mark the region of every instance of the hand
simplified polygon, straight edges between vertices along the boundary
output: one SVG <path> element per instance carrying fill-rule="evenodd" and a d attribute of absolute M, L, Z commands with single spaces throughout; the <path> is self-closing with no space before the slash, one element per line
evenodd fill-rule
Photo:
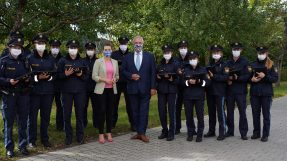
<path fill-rule="evenodd" d="M 109 84 L 113 84 L 113 79 L 109 80 L 110 79 L 106 79 L 105 82 L 105 83 Z"/>
<path fill-rule="evenodd" d="M 256 74 L 257 74 L 260 79 L 261 77 L 261 79 L 265 77 L 265 74 L 262 72 L 256 72 Z"/>
<path fill-rule="evenodd" d="M 211 71 L 208 71 L 209 76 L 212 78 L 214 75 Z"/>
<path fill-rule="evenodd" d="M 155 90 L 157 89 L 151 89 L 151 96 L 155 95 L 157 91 Z"/>
<path fill-rule="evenodd" d="M 65 70 L 65 75 L 68 76 L 69 76 L 74 73 L 74 72 L 73 68 L 69 68 Z"/>
<path fill-rule="evenodd" d="M 169 81 L 173 82 L 171 81 L 173 81 L 173 77 L 171 76 L 169 79 Z"/>
<path fill-rule="evenodd" d="M 178 69 L 178 74 L 180 75 L 184 74 L 183 73 L 182 69 Z"/>
<path fill-rule="evenodd" d="M 80 72 L 79 72 L 75 74 L 79 77 L 82 76 L 82 72 L 83 73 L 81 69 Z"/>
<path fill-rule="evenodd" d="M 232 85 L 232 81 L 228 80 L 227 84 L 228 82 L 228 85 Z"/>
<path fill-rule="evenodd" d="M 229 76 L 229 80 L 232 81 L 234 77 L 233 76 Z"/>
<path fill-rule="evenodd" d="M 167 74 L 164 75 L 165 78 L 169 78 L 169 75 Z"/>
<path fill-rule="evenodd" d="M 251 81 L 255 83 L 260 81 L 261 79 L 261 78 L 253 76 L 251 80 Z"/>
<path fill-rule="evenodd" d="M 18 80 L 10 79 L 10 84 L 14 86 L 16 84 L 20 81 Z"/>
<path fill-rule="evenodd" d="M 40 73 L 42 74 L 38 75 L 38 79 L 43 80 L 43 79 L 47 79 L 51 76 L 46 74 L 46 73 Z"/>
<path fill-rule="evenodd" d="M 157 74 L 157 78 L 160 79 L 162 78 Z"/>
<path fill-rule="evenodd" d="M 192 84 L 196 84 L 196 80 L 194 79 L 189 79 L 189 83 Z"/>
<path fill-rule="evenodd" d="M 113 84 L 115 84 L 117 82 L 116 78 L 113 78 L 112 82 L 113 80 Z"/>
<path fill-rule="evenodd" d="M 135 80 L 136 81 L 140 79 L 140 76 L 137 74 L 132 74 L 132 80 Z"/>

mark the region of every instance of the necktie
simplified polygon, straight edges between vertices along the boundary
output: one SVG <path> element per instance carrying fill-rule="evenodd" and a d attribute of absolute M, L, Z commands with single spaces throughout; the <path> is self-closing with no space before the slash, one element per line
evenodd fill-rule
<path fill-rule="evenodd" d="M 139 72 L 139 70 L 141 65 L 140 62 L 140 54 L 137 53 L 136 56 L 136 67 Z"/>

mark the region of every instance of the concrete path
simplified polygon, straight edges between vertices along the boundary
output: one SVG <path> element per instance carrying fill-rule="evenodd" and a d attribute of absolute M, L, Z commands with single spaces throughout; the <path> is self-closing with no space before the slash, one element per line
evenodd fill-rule
<path fill-rule="evenodd" d="M 63 160 L 72 161 L 76 160 L 83 161 L 88 160 L 111 161 L 160 161 L 287 161 L 287 97 L 285 97 L 274 100 L 271 112 L 272 117 L 271 122 L 271 135 L 268 142 L 264 143 L 259 140 L 251 140 L 250 138 L 253 128 L 251 110 L 250 106 L 248 106 L 247 114 L 249 125 L 249 130 L 248 134 L 249 140 L 245 141 L 241 141 L 238 129 L 238 110 L 235 111 L 235 115 L 236 127 L 235 136 L 220 142 L 213 138 L 203 139 L 203 142 L 199 143 L 186 141 L 186 128 L 182 129 L 182 133 L 176 136 L 176 140 L 169 142 L 162 140 L 158 140 L 157 137 L 160 134 L 161 128 L 155 128 L 148 130 L 147 135 L 151 137 L 151 142 L 147 144 L 137 140 L 130 140 L 130 138 L 134 133 L 128 134 L 114 138 L 114 142 L 101 145 L 97 142 L 90 143 L 61 150 L 31 157 L 22 159 L 20 160 L 35 160 L 39 161 L 44 160 Z M 205 117 L 205 123 L 206 127 L 205 132 L 208 130 L 208 117 Z"/>

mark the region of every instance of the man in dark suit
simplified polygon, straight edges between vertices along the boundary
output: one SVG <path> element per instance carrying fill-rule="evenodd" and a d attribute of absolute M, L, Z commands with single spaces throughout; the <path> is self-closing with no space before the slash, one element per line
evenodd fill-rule
<path fill-rule="evenodd" d="M 144 42 L 142 36 L 136 36 L 133 41 L 134 45 L 134 52 L 129 54 L 123 59 L 122 66 L 122 72 L 124 76 L 127 80 L 127 92 L 129 96 L 132 112 L 135 127 L 136 127 L 137 134 L 130 139 L 139 139 L 145 142 L 149 142 L 149 138 L 145 135 L 148 123 L 148 116 L 150 99 L 152 95 L 156 94 L 156 72 L 155 61 L 154 56 L 150 53 L 142 51 Z"/>

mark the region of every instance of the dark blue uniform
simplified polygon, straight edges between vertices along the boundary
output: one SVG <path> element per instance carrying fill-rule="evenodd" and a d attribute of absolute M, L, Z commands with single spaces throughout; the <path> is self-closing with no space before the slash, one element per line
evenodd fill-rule
<path fill-rule="evenodd" d="M 261 111 L 262 109 L 263 119 L 263 134 L 262 138 L 266 137 L 268 138 L 270 130 L 270 109 L 272 104 L 273 88 L 272 83 L 274 83 L 278 81 L 278 74 L 276 70 L 275 71 L 274 66 L 271 67 L 271 68 L 267 70 L 265 77 L 260 81 L 256 83 L 252 82 L 251 81 L 250 94 L 250 98 L 252 110 L 253 120 L 254 129 L 253 132 L 253 138 L 257 138 L 261 136 L 261 132 L 260 119 Z M 265 68 L 266 58 L 263 62 L 258 60 L 252 63 L 251 62 L 251 67 L 254 68 Z"/>
<path fill-rule="evenodd" d="M 124 54 L 120 49 L 118 50 L 113 52 L 111 58 L 116 60 L 118 61 L 119 69 L 119 79 L 117 83 L 117 92 L 118 92 L 116 96 L 114 112 L 113 121 L 113 127 L 115 127 L 118 119 L 118 108 L 120 100 L 121 94 L 123 93 L 124 95 L 126 107 L 126 110 L 130 124 L 132 130 L 136 130 L 135 129 L 133 122 L 133 119 L 131 107 L 129 98 L 127 92 L 127 81 L 122 74 L 121 65 L 123 58 L 129 53 L 128 48 Z"/>
<path fill-rule="evenodd" d="M 176 104 L 176 132 L 180 132 L 181 126 L 181 112 L 183 104 L 183 92 L 180 91 L 183 91 L 185 87 L 181 84 L 179 82 L 178 87 L 178 90 Z M 188 65 L 188 58 L 187 60 L 188 55 L 188 53 L 183 60 L 182 57 L 180 57 L 176 58 L 177 63 L 178 61 L 179 67 L 179 68 L 184 69 L 184 66 Z M 180 80 L 178 81 L 181 82 L 183 78 L 182 77 L 180 74 L 178 78 Z M 195 128 L 195 125 L 193 121 L 193 125 Z M 195 130 L 193 133 L 196 134 Z"/>
<path fill-rule="evenodd" d="M 49 140 L 48 131 L 48 127 L 50 123 L 50 117 L 53 99 L 54 89 L 54 85 L 53 81 L 56 77 L 56 75 L 50 75 L 50 77 L 46 79 L 39 79 L 40 72 L 33 74 L 33 87 L 31 93 L 30 109 L 28 125 L 28 135 L 29 143 L 35 144 L 37 139 L 37 123 L 38 113 L 40 110 L 40 131 L 41 141 L 43 145 L 47 144 Z M 45 49 L 42 58 L 35 49 L 32 54 L 27 57 L 28 64 L 30 69 L 34 72 L 45 71 L 55 72 L 55 62 L 53 58 L 49 54 Z"/>
<path fill-rule="evenodd" d="M 60 59 L 60 60 L 58 64 L 58 76 L 64 83 L 63 83 L 61 88 L 63 104 L 64 120 L 64 127 L 66 135 L 66 143 L 70 143 L 72 142 L 73 132 L 71 124 L 71 116 L 73 103 L 73 101 L 75 105 L 76 123 L 76 134 L 78 143 L 83 141 L 84 133 L 84 127 L 83 120 L 84 108 L 86 101 L 86 81 L 88 77 L 88 73 L 87 72 L 83 72 L 81 76 L 79 77 L 75 75 L 75 73 L 69 76 L 65 76 L 65 69 L 72 67 L 81 67 L 85 66 L 85 62 L 81 59 L 79 55 L 77 55 L 76 59 L 73 59 L 68 55 Z"/>
<path fill-rule="evenodd" d="M 186 122 L 188 134 L 188 138 L 192 138 L 193 134 L 194 136 L 194 131 L 196 131 L 194 124 L 193 111 L 193 107 L 195 106 L 196 115 L 197 115 L 198 124 L 197 137 L 202 139 L 204 127 L 204 109 L 205 91 L 205 87 L 209 85 L 210 81 L 207 76 L 207 72 L 205 68 L 203 67 L 198 66 L 194 68 L 190 65 L 189 65 L 184 68 L 184 76 L 185 78 L 181 80 L 181 84 L 185 87 L 183 92 L 186 118 Z M 193 77 L 193 75 L 201 75 L 196 78 L 192 78 L 196 80 L 196 84 L 191 84 L 189 83 L 187 78 L 185 77 L 189 76 Z"/>
<path fill-rule="evenodd" d="M 235 80 L 232 80 L 232 84 L 227 86 L 227 94 L 226 98 L 227 112 L 227 122 L 228 130 L 227 134 L 231 136 L 234 136 L 234 114 L 235 104 L 236 102 L 239 112 L 239 117 L 240 115 L 239 124 L 239 129 L 241 136 L 246 136 L 248 131 L 248 124 L 246 114 L 246 109 L 247 105 L 246 101 L 247 89 L 247 85 L 250 75 L 248 71 L 248 66 L 249 64 L 247 59 L 241 56 L 241 58 L 240 56 L 236 62 L 232 57 L 231 59 L 227 61 L 227 65 L 230 71 L 231 70 L 237 70 L 238 72 L 234 73 L 239 77 Z"/>
<path fill-rule="evenodd" d="M 18 140 L 19 138 L 18 144 L 20 149 L 26 148 L 27 144 L 27 136 L 26 132 L 27 128 L 27 122 L 29 111 L 29 82 L 22 81 L 13 86 L 10 83 L 10 79 L 14 79 L 23 75 L 29 72 L 28 68 L 26 67 L 25 60 L 20 54 L 17 59 L 13 58 L 9 53 L 8 55 L 2 58 L 1 59 L 0 68 L 1 66 L 0 75 L 0 84 L 3 92 L 2 97 L 3 116 L 5 121 L 4 122 L 4 141 L 5 147 L 7 151 L 14 151 L 13 133 L 12 135 L 13 129 L 13 125 L 16 118 L 17 118 L 18 130 Z"/>
<path fill-rule="evenodd" d="M 207 96 L 208 113 L 209 115 L 209 132 L 214 134 L 215 133 L 216 121 L 216 110 L 219 124 L 219 136 L 223 138 L 226 132 L 226 117 L 224 109 L 225 100 L 227 84 L 228 76 L 228 74 L 226 70 L 226 64 L 221 58 L 218 62 L 214 62 L 214 61 L 209 64 L 209 66 L 214 66 L 213 77 L 211 77 L 211 83 L 207 90 L 206 96 Z"/>
<path fill-rule="evenodd" d="M 63 112 L 63 108 L 61 94 L 61 82 L 63 82 L 59 79 L 57 77 L 54 81 L 54 98 L 56 105 L 56 128 L 61 131 L 62 131 L 64 127 Z M 57 69 L 58 63 L 59 61 L 62 57 L 61 53 L 58 53 L 57 57 L 51 57 L 54 59 L 56 67 Z"/>
<path fill-rule="evenodd" d="M 169 139 L 173 139 L 175 134 L 176 122 L 175 117 L 176 119 L 175 113 L 177 93 L 178 92 L 177 88 L 178 82 L 176 74 L 178 67 L 178 63 L 175 59 L 171 58 L 167 64 L 165 59 L 163 59 L 160 63 L 157 68 L 157 74 L 158 74 L 160 78 L 157 78 L 157 82 L 158 104 L 158 110 L 161 124 L 162 128 L 162 139 L 166 137 Z M 162 74 L 166 73 L 170 73 L 166 79 L 164 75 L 159 75 L 162 71 L 163 72 Z M 169 118 L 169 127 L 168 129 L 167 122 L 167 112 L 168 110 Z"/>
<path fill-rule="evenodd" d="M 96 118 L 98 114 L 97 115 L 96 100 L 96 94 L 94 92 L 94 88 L 95 90 L 96 83 L 92 78 L 92 71 L 94 64 L 96 60 L 96 56 L 95 55 L 91 58 L 90 59 L 87 55 L 84 61 L 87 67 L 88 65 L 89 71 L 87 81 L 87 86 L 86 84 L 87 90 L 87 97 L 85 106 L 84 111 L 84 127 L 86 127 L 88 123 L 87 115 L 87 111 L 89 103 L 89 98 L 91 101 L 93 112 L 93 125 L 96 129 L 98 127 L 97 124 L 97 118 Z"/>

